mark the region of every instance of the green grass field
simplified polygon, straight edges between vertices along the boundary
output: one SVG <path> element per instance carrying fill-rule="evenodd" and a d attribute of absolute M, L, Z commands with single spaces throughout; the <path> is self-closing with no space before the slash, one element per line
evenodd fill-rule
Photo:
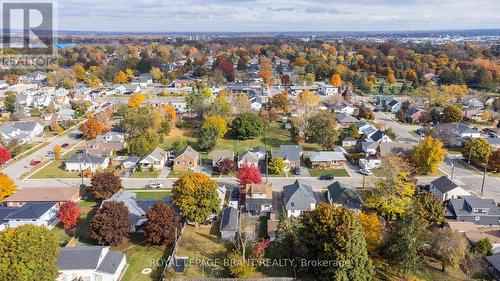
<path fill-rule="evenodd" d="M 136 198 L 139 199 L 161 199 L 165 197 L 170 195 L 172 193 L 169 191 L 153 191 L 149 192 L 135 192 L 136 194 Z"/>
<path fill-rule="evenodd" d="M 334 175 L 336 177 L 349 177 L 349 173 L 344 169 L 329 169 L 325 170 L 315 169 L 309 169 L 310 175 L 314 177 L 319 177 L 323 175 L 330 174 Z"/>
<path fill-rule="evenodd" d="M 136 171 L 129 177 L 134 178 L 157 178 L 160 173 L 160 171 L 152 171 L 154 172 L 148 171 Z"/>

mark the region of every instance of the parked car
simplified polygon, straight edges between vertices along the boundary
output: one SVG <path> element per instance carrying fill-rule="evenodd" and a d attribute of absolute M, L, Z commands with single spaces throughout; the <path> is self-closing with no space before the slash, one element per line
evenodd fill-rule
<path fill-rule="evenodd" d="M 148 189 L 150 189 L 154 188 L 158 189 L 163 187 L 163 184 L 156 182 L 152 183 L 151 183 L 145 187 Z"/>
<path fill-rule="evenodd" d="M 55 153 L 52 151 L 48 151 L 45 156 L 47 157 L 51 157 L 54 156 Z"/>
<path fill-rule="evenodd" d="M 359 170 L 360 174 L 370 176 L 368 175 L 373 175 L 373 174 L 370 170 L 366 169 L 361 169 Z"/>
<path fill-rule="evenodd" d="M 318 178 L 321 180 L 334 180 L 334 175 L 332 174 L 325 174 L 323 175 L 322 175 Z"/>
<path fill-rule="evenodd" d="M 69 144 L 67 143 L 65 143 L 61 145 L 61 148 L 65 148 L 69 146 Z"/>
<path fill-rule="evenodd" d="M 35 166 L 40 164 L 42 162 L 39 160 L 31 160 L 30 163 L 31 166 Z"/>
<path fill-rule="evenodd" d="M 75 136 L 76 140 L 77 139 L 83 138 L 83 134 L 81 133 L 77 133 Z"/>

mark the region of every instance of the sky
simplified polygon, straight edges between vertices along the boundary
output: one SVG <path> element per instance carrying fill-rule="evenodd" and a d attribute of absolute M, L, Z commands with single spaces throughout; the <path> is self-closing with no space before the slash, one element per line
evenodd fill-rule
<path fill-rule="evenodd" d="M 500 0 L 308 0 L 185 0 L 179 1 L 165 0 L 58 0 L 58 30 L 129 32 L 265 32 L 308 31 L 389 31 L 467 29 L 500 28 Z"/>

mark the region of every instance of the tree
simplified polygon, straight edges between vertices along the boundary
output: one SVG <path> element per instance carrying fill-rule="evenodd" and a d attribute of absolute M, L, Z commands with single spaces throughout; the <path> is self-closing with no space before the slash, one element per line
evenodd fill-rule
<path fill-rule="evenodd" d="M 106 133 L 106 128 L 104 124 L 100 122 L 95 118 L 89 118 L 85 123 L 80 126 L 80 130 L 85 138 L 88 139 L 94 139 L 99 135 Z"/>
<path fill-rule="evenodd" d="M 199 149 L 206 151 L 208 151 L 212 150 L 215 146 L 220 133 L 219 134 L 219 129 L 213 124 L 209 124 L 211 125 L 203 126 L 201 127 L 198 132 L 197 144 Z"/>
<path fill-rule="evenodd" d="M 484 238 L 472 244 L 471 251 L 479 254 L 483 256 L 493 255 L 493 247 L 491 243 L 488 238 Z"/>
<path fill-rule="evenodd" d="M 239 93 L 234 95 L 231 102 L 236 114 L 240 114 L 247 113 L 251 111 L 251 104 L 247 95 L 243 93 Z"/>
<path fill-rule="evenodd" d="M 12 158 L 12 156 L 10 152 L 4 147 L 0 147 L 0 165 L 4 164 Z"/>
<path fill-rule="evenodd" d="M 375 213 L 369 213 L 361 212 L 359 215 L 359 219 L 363 227 L 364 235 L 366 243 L 367 251 L 370 253 L 374 253 L 380 246 L 382 242 L 382 236 L 384 229 L 378 217 Z"/>
<path fill-rule="evenodd" d="M 14 112 L 14 108 L 17 101 L 17 97 L 15 93 L 13 92 L 7 92 L 6 95 L 5 99 L 4 104 L 5 109 L 9 112 L 12 113 Z"/>
<path fill-rule="evenodd" d="M 9 176 L 3 173 L 0 173 L 0 200 L 1 200 L 15 193 L 17 187 L 16 186 L 13 180 L 10 179 Z"/>
<path fill-rule="evenodd" d="M 120 71 L 114 79 L 114 83 L 119 84 L 124 84 L 128 83 L 128 81 L 127 74 L 125 72 L 121 71 Z"/>
<path fill-rule="evenodd" d="M 284 173 L 284 169 L 288 166 L 287 165 L 282 157 L 277 157 L 268 162 L 268 167 L 269 171 L 273 174 L 275 174 L 279 175 L 283 173 Z"/>
<path fill-rule="evenodd" d="M 115 246 L 121 243 L 131 230 L 132 223 L 129 217 L 129 211 L 123 202 L 117 201 L 105 201 L 101 206 L 94 217 L 89 222 L 89 235 L 91 238 L 97 240 L 98 245 L 106 245 Z"/>
<path fill-rule="evenodd" d="M 440 140 L 431 138 L 433 136 L 426 136 L 418 145 L 413 148 L 412 157 L 412 162 L 416 167 L 417 173 L 424 175 L 432 174 L 436 172 L 443 160 L 446 154 L 446 150 L 443 148 L 443 144 Z"/>
<path fill-rule="evenodd" d="M 498 171 L 500 170 L 500 149 L 496 149 L 498 150 L 494 151 L 489 159 L 488 164 L 488 168 L 493 170 Z"/>
<path fill-rule="evenodd" d="M 433 252 L 436 257 L 441 263 L 443 273 L 446 269 L 446 267 L 450 267 L 455 268 L 459 266 L 462 260 L 463 260 L 468 249 L 468 242 L 464 236 L 456 231 L 448 227 L 447 227 L 434 231 L 432 239 L 431 246 Z"/>
<path fill-rule="evenodd" d="M 97 173 L 93 176 L 91 180 L 91 184 L 88 188 L 88 192 L 89 192 L 97 199 L 107 199 L 111 197 L 115 193 L 119 191 L 123 188 L 122 185 L 121 179 L 113 173 L 109 172 L 100 172 L 102 173 Z"/>
<path fill-rule="evenodd" d="M 298 95 L 297 99 L 300 105 L 307 111 L 312 108 L 320 104 L 321 100 L 319 96 L 307 90 L 302 92 Z"/>
<path fill-rule="evenodd" d="M 160 143 L 160 138 L 157 132 L 151 129 L 148 129 L 141 135 L 134 136 L 127 139 L 127 150 L 130 155 L 144 155 L 152 150 L 157 147 Z"/>
<path fill-rule="evenodd" d="M 247 163 L 243 163 L 242 167 L 238 170 L 238 182 L 240 187 L 241 193 L 247 192 L 246 191 L 246 185 L 249 184 L 260 184 L 261 182 L 261 174 L 258 167 L 254 165 Z"/>
<path fill-rule="evenodd" d="M 223 138 L 227 132 L 228 131 L 228 127 L 226 122 L 222 117 L 218 116 L 210 116 L 212 117 L 207 117 L 204 121 L 202 127 L 206 127 L 213 126 L 217 128 L 218 134 L 218 138 Z"/>
<path fill-rule="evenodd" d="M 171 148 L 176 156 L 181 153 L 183 152 L 188 145 L 186 141 L 183 139 L 179 140 L 177 140 L 173 142 Z"/>
<path fill-rule="evenodd" d="M 465 159 L 470 159 L 475 162 L 481 163 L 485 163 L 490 157 L 493 153 L 493 147 L 488 143 L 487 139 L 481 138 L 477 138 L 475 139 L 470 139 L 465 141 L 462 150 L 462 154 Z"/>
<path fill-rule="evenodd" d="M 416 212 L 424 221 L 427 225 L 432 223 L 435 224 L 440 224 L 444 222 L 445 216 L 445 208 L 440 200 L 435 196 L 429 193 L 422 193 L 415 196 L 413 200 L 413 206 Z"/>
<path fill-rule="evenodd" d="M 141 93 L 135 93 L 129 98 L 128 105 L 132 107 L 137 107 L 142 104 L 145 100 L 145 95 Z"/>
<path fill-rule="evenodd" d="M 264 122 L 260 116 L 253 113 L 244 113 L 239 115 L 232 121 L 231 125 L 231 129 L 234 135 L 239 139 L 248 139 L 257 137 L 263 134 L 264 130 Z"/>
<path fill-rule="evenodd" d="M 338 74 L 333 74 L 329 81 L 331 85 L 338 87 L 341 86 L 342 82 L 341 80 L 341 76 Z"/>
<path fill-rule="evenodd" d="M 247 262 L 244 257 L 239 253 L 235 250 L 229 252 L 227 258 L 231 262 L 229 268 L 231 275 L 237 278 L 241 279 L 245 279 L 249 278 L 252 274 L 254 272 L 255 268 L 252 263 L 251 264 L 248 260 Z"/>
<path fill-rule="evenodd" d="M 354 213 L 343 207 L 337 207 L 333 205 L 324 203 L 319 203 L 315 210 L 305 212 L 300 220 L 301 226 L 297 234 L 300 256 L 308 260 L 319 260 L 342 261 L 346 262 L 346 266 L 311 266 L 304 268 L 319 277 L 318 279 L 325 280 L 372 280 L 374 275 L 372 263 L 367 254 L 366 245 L 362 224 Z"/>
<path fill-rule="evenodd" d="M 444 107 L 442 115 L 441 121 L 445 123 L 453 123 L 462 121 L 462 112 L 461 107 L 455 104 L 451 104 Z"/>
<path fill-rule="evenodd" d="M 61 156 L 62 150 L 61 146 L 59 145 L 55 145 L 53 149 L 54 155 L 56 160 L 59 160 Z"/>
<path fill-rule="evenodd" d="M 70 229 L 74 228 L 77 224 L 79 220 L 80 216 L 80 210 L 78 206 L 75 202 L 71 201 L 67 201 L 62 204 L 59 208 L 58 215 L 57 213 L 57 218 L 62 222 L 65 229 Z"/>
<path fill-rule="evenodd" d="M 59 275 L 57 263 L 60 248 L 53 234 L 45 227 L 28 224 L 13 228 L 8 228 L 0 234 L 0 280 L 34 280 L 49 281 L 56 280 Z"/>
<path fill-rule="evenodd" d="M 336 121 L 335 117 L 332 113 L 328 112 L 321 112 L 307 119 L 308 125 L 306 135 L 307 140 L 313 142 L 320 144 L 324 148 L 329 150 L 333 149 L 340 136 L 339 132 L 336 128 Z"/>
<path fill-rule="evenodd" d="M 416 214 L 411 209 L 403 215 L 401 220 L 397 221 L 394 230 L 389 239 L 389 245 L 385 253 L 389 261 L 399 269 L 407 276 L 421 266 L 424 248 L 427 241 L 427 236 L 426 225 L 422 218 Z"/>
<path fill-rule="evenodd" d="M 411 176 L 411 170 L 408 164 L 402 159 L 398 157 L 388 157 L 384 162 L 379 172 L 380 176 L 377 177 L 372 195 L 366 200 L 366 206 L 369 208 L 376 209 L 379 214 L 387 219 L 394 219 L 405 212 L 411 202 L 414 193 L 416 189 L 416 185 Z"/>
<path fill-rule="evenodd" d="M 164 78 L 164 74 L 161 69 L 156 67 L 152 67 L 150 71 L 150 73 L 154 81 L 160 81 Z"/>
<path fill-rule="evenodd" d="M 153 207 L 148 210 L 146 216 L 147 220 L 146 225 L 144 232 L 145 239 L 151 244 L 156 245 L 166 245 L 171 244 L 175 239 L 176 230 L 179 234 L 181 228 L 180 219 L 176 212 L 168 205 L 164 201 L 159 201 L 153 205 Z"/>
<path fill-rule="evenodd" d="M 177 113 L 173 106 L 170 104 L 168 104 L 164 106 L 164 108 L 165 112 L 169 119 L 172 126 L 175 126 L 177 121 Z"/>
<path fill-rule="evenodd" d="M 237 170 L 237 164 L 234 160 L 226 158 L 219 162 L 218 166 L 217 167 L 220 173 L 224 175 L 226 175 Z"/>
<path fill-rule="evenodd" d="M 173 183 L 171 201 L 179 210 L 182 217 L 191 222 L 200 223 L 207 219 L 211 215 L 219 211 L 220 200 L 217 193 L 217 182 L 209 178 L 208 175 L 197 173 L 183 175 Z"/>
<path fill-rule="evenodd" d="M 389 84 L 392 85 L 396 83 L 396 79 L 393 73 L 391 73 L 387 75 L 387 79 L 386 79 Z"/>
<path fill-rule="evenodd" d="M 94 75 L 92 75 L 88 78 L 87 77 L 86 83 L 93 89 L 98 89 L 102 82 L 101 79 Z"/>
<path fill-rule="evenodd" d="M 375 118 L 375 116 L 371 109 L 367 107 L 363 104 L 359 107 L 358 112 L 358 117 L 361 118 L 368 120 L 374 120 Z"/>
<path fill-rule="evenodd" d="M 78 64 L 76 65 L 74 65 L 72 71 L 73 69 L 73 75 L 77 80 L 81 82 L 81 81 L 85 81 L 87 77 L 87 74 L 85 69 L 82 65 Z"/>
<path fill-rule="evenodd" d="M 290 107 L 288 98 L 288 94 L 284 93 L 280 93 L 282 94 L 278 94 L 271 97 L 269 101 L 269 107 L 271 108 L 275 108 L 279 111 L 284 112 L 289 112 L 289 107 Z"/>

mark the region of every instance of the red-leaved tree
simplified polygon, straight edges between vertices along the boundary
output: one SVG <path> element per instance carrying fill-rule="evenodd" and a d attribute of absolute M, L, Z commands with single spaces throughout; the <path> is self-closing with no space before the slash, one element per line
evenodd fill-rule
<path fill-rule="evenodd" d="M 218 165 L 219 172 L 222 174 L 226 175 L 234 171 L 236 171 L 237 167 L 237 165 L 235 161 L 230 159 L 223 159 Z"/>
<path fill-rule="evenodd" d="M 253 183 L 256 184 L 260 184 L 261 182 L 261 174 L 258 167 L 256 165 L 250 164 L 245 162 L 239 170 L 238 173 L 238 179 L 240 187 L 240 193 L 245 193 L 245 189 L 247 184 Z"/>
<path fill-rule="evenodd" d="M 4 164 L 5 163 L 12 158 L 11 153 L 4 147 L 0 147 L 0 164 Z"/>
<path fill-rule="evenodd" d="M 264 239 L 264 237 L 262 240 L 255 244 L 252 250 L 251 255 L 253 259 L 259 260 L 264 258 L 265 250 L 268 246 L 269 246 L 270 242 L 268 239 Z"/>
<path fill-rule="evenodd" d="M 63 224 L 65 229 L 70 229 L 76 226 L 80 217 L 80 210 L 78 206 L 75 202 L 71 201 L 68 201 L 64 203 L 59 207 L 59 211 L 57 217 Z"/>

